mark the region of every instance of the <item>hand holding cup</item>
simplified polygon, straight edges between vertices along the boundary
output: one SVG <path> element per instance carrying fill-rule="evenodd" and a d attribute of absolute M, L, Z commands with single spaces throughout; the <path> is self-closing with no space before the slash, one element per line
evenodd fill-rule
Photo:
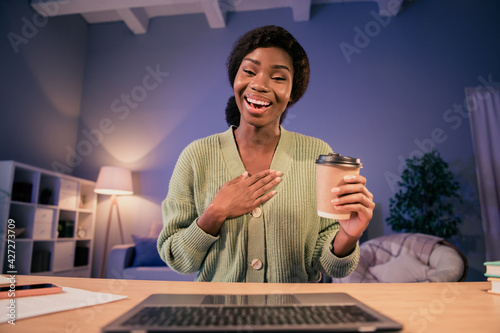
<path fill-rule="evenodd" d="M 317 208 L 319 216 L 332 219 L 345 220 L 350 218 L 350 211 L 336 209 L 333 201 L 339 199 L 339 186 L 346 185 L 344 177 L 354 175 L 359 175 L 362 164 L 359 159 L 339 155 L 341 154 L 330 154 L 328 155 L 320 155 L 316 162 L 317 168 Z"/>

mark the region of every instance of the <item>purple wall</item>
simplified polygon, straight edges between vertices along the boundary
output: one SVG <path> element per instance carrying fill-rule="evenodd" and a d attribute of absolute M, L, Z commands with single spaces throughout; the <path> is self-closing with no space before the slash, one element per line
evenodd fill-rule
<path fill-rule="evenodd" d="M 87 25 L 80 16 L 42 18 L 29 5 L 29 1 L 0 1 L 0 103 L 1 107 L 0 136 L 0 160 L 14 160 L 50 169 L 53 163 L 65 159 L 67 147 L 73 148 L 77 138 L 86 50 Z"/>

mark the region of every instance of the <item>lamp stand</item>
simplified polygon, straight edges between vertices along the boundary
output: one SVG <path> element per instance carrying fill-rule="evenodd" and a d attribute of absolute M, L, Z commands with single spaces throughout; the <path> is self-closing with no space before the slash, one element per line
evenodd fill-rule
<path fill-rule="evenodd" d="M 116 195 L 112 195 L 111 200 L 111 204 L 109 213 L 108 218 L 106 232 L 105 236 L 104 251 L 104 256 L 101 264 L 100 273 L 100 277 L 102 278 L 104 273 L 104 269 L 107 259 L 107 252 L 109 233 L 110 231 L 111 219 L 114 206 L 116 209 L 118 220 L 118 224 L 120 232 L 121 239 L 121 243 L 124 244 L 124 240 L 121 220 L 120 216 L 118 203 Z"/>

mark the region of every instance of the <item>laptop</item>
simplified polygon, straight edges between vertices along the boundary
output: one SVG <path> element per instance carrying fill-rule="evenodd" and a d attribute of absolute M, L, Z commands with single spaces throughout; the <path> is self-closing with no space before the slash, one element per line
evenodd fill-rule
<path fill-rule="evenodd" d="M 402 325 L 374 310 L 346 293 L 320 293 L 316 294 L 274 294 L 252 295 L 194 295 L 172 294 L 153 294 L 118 318 L 101 329 L 103 333 L 128 332 L 132 333 L 155 332 L 350 332 L 398 331 L 402 329 Z"/>

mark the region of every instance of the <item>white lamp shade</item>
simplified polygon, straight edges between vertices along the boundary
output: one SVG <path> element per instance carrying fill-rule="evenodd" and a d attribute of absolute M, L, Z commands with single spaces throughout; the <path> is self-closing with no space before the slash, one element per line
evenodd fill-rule
<path fill-rule="evenodd" d="M 110 166 L 103 166 L 100 170 L 96 183 L 96 187 L 94 191 L 99 194 L 112 195 L 133 195 L 132 176 L 131 171 L 125 168 Z"/>

